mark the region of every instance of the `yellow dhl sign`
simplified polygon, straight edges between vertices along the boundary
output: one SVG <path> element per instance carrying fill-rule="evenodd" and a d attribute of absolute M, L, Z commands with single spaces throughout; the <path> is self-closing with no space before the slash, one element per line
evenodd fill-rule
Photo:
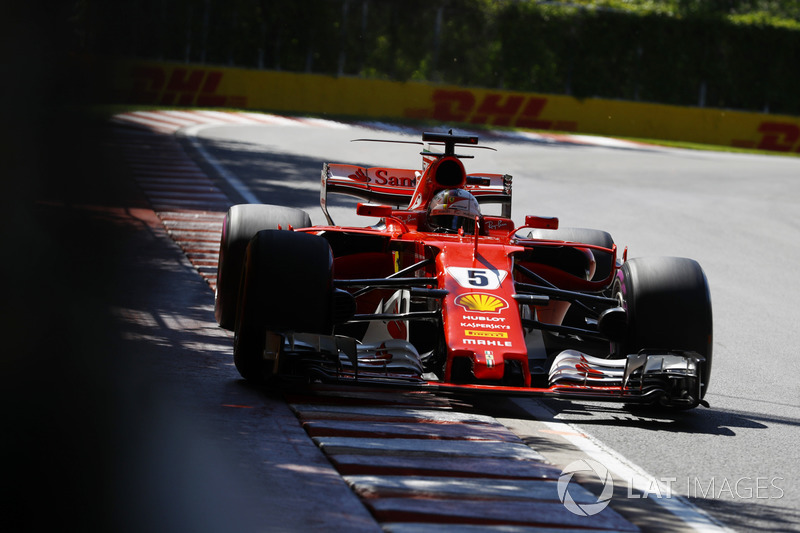
<path fill-rule="evenodd" d="M 570 96 L 537 94 L 493 89 L 466 88 L 418 82 L 397 82 L 357 78 L 146 61 L 115 62 L 111 79 L 110 95 L 119 102 L 176 106 L 231 107 L 270 110 L 275 112 L 328 113 L 386 118 L 408 118 L 485 125 L 587 133 L 616 136 L 686 141 L 774 151 L 800 153 L 800 117 L 590 98 L 580 100 Z"/>

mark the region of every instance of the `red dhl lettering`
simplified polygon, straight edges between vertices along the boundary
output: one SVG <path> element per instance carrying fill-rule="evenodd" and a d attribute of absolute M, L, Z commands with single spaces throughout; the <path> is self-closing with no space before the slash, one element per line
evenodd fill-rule
<path fill-rule="evenodd" d="M 167 68 L 155 66 L 135 66 L 131 72 L 133 90 L 131 96 L 131 100 L 136 103 L 187 106 L 195 105 L 203 107 L 220 107 L 224 106 L 239 107 L 246 107 L 246 97 L 217 94 L 217 90 L 224 75 L 222 71 L 203 69 L 179 67 L 172 68 L 170 72 Z"/>
<path fill-rule="evenodd" d="M 800 139 L 800 126 L 791 123 L 769 122 L 762 122 L 758 130 L 762 135 L 760 142 L 756 145 L 758 149 L 786 152 L 794 150 L 800 152 L 800 145 L 797 144 Z"/>
<path fill-rule="evenodd" d="M 406 116 L 417 118 L 429 118 L 445 122 L 459 122 L 477 124 L 487 124 L 499 126 L 510 126 L 537 129 L 572 131 L 577 131 L 577 122 L 572 121 L 540 119 L 540 116 L 547 104 L 548 99 L 544 97 L 502 93 L 487 93 L 479 100 L 474 93 L 468 90 L 438 89 L 433 92 L 431 99 L 432 109 L 410 109 L 405 112 Z"/>
<path fill-rule="evenodd" d="M 753 148 L 762 150 L 784 152 L 789 152 L 793 151 L 800 152 L 800 125 L 787 122 L 764 121 L 759 124 L 757 131 L 761 136 L 757 141 L 747 140 L 733 140 L 731 143 L 732 146 L 743 148 Z"/>

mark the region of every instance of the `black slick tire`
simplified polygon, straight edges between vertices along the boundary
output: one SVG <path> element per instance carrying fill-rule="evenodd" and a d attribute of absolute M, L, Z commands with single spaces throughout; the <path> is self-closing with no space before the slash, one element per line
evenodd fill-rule
<path fill-rule="evenodd" d="M 333 257 L 327 240 L 315 235 L 292 231 L 264 230 L 254 236 L 247 247 L 238 301 L 239 307 L 235 323 L 234 352 L 234 363 L 241 376 L 252 382 L 262 383 L 272 374 L 274 362 L 264 358 L 267 331 L 281 335 L 289 332 L 331 335 L 333 328 Z"/>
<path fill-rule="evenodd" d="M 224 218 L 220 244 L 215 296 L 215 318 L 223 329 L 234 330 L 238 305 L 237 301 L 246 248 L 251 239 L 258 231 L 266 229 L 281 229 L 311 227 L 310 216 L 302 210 L 279 206 L 255 204 L 240 204 L 231 207 Z"/>
<path fill-rule="evenodd" d="M 706 359 L 701 365 L 701 399 L 705 396 L 710 380 L 712 365 L 713 318 L 709 286 L 704 271 L 697 262 L 691 259 L 672 257 L 648 257 L 632 259 L 622 264 L 615 287 L 615 292 L 620 295 L 627 312 L 627 335 L 619 347 L 619 355 L 638 353 L 641 349 L 689 351 L 698 353 Z"/>

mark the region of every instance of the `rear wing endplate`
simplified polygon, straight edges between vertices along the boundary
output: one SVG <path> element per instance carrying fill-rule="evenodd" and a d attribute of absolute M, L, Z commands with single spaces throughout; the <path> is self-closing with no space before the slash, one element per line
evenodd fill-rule
<path fill-rule="evenodd" d="M 421 174 L 417 171 L 404 169 L 370 168 L 346 164 L 334 164 L 324 163 L 321 175 L 322 180 L 320 202 L 322 210 L 329 224 L 335 225 L 327 209 L 327 193 L 335 193 L 352 196 L 368 201 L 404 208 L 409 204 Z"/>

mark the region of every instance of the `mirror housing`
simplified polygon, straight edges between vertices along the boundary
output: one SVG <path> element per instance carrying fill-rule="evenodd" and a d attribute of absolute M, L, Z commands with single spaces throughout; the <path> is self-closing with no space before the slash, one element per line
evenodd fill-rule
<path fill-rule="evenodd" d="M 527 227 L 539 229 L 549 229 L 553 230 L 558 229 L 559 225 L 559 221 L 557 217 L 541 217 L 537 216 L 527 215 L 525 218 L 525 226 Z"/>
<path fill-rule="evenodd" d="M 361 216 L 368 216 L 380 218 L 392 217 L 393 208 L 391 206 L 363 203 L 358 203 L 357 206 L 356 213 Z"/>

